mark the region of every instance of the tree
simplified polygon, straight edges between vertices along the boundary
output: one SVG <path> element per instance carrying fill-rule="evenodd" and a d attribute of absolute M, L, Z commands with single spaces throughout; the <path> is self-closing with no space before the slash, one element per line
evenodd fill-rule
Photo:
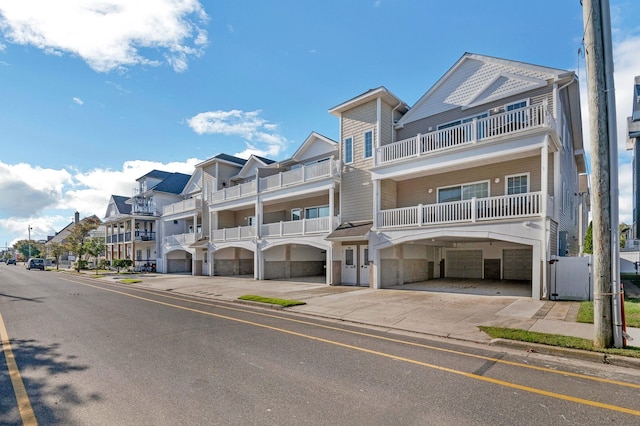
<path fill-rule="evenodd" d="M 116 267 L 118 273 L 120 272 L 120 268 L 129 268 L 132 264 L 132 260 L 130 259 L 114 259 L 112 265 L 114 267 Z"/>
<path fill-rule="evenodd" d="M 42 245 L 33 240 L 29 241 L 30 240 L 20 240 L 13 244 L 13 248 L 17 250 L 21 254 L 23 259 L 29 259 L 29 252 L 32 257 L 39 257 L 42 250 Z"/>
<path fill-rule="evenodd" d="M 619 224 L 619 240 L 620 248 L 624 248 L 626 244 L 626 242 L 627 236 L 630 230 L 630 227 L 623 222 Z"/>
<path fill-rule="evenodd" d="M 59 268 L 59 260 L 62 255 L 67 251 L 66 247 L 62 244 L 57 242 L 49 242 L 47 246 L 48 254 L 50 256 L 54 258 L 55 259 L 56 267 L 57 271 Z"/>
<path fill-rule="evenodd" d="M 98 262 L 99 258 L 104 252 L 106 247 L 105 243 L 104 238 L 98 237 L 93 237 L 85 241 L 85 246 L 86 254 L 94 258 L 95 259 L 96 273 L 98 273 Z"/>
<path fill-rule="evenodd" d="M 583 252 L 587 254 L 593 254 L 593 245 L 592 226 L 592 222 L 590 222 L 584 238 Z"/>
<path fill-rule="evenodd" d="M 90 232 L 98 227 L 100 223 L 99 219 L 95 217 L 89 217 L 83 219 L 74 225 L 66 239 L 66 247 L 76 258 L 76 271 L 80 273 L 82 257 L 87 253 L 87 247 L 86 242 L 90 239 L 89 234 Z"/>

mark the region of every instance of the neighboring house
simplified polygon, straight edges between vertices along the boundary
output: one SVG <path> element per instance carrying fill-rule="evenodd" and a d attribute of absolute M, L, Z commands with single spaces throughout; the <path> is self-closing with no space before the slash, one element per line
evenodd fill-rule
<path fill-rule="evenodd" d="M 163 232 L 161 216 L 164 206 L 183 200 L 182 193 L 191 175 L 154 170 L 137 179 L 138 185 L 133 191 L 133 197 L 112 195 L 108 205 L 103 223 L 106 229 L 106 260 L 111 261 L 118 259 L 131 259 L 135 270 L 139 270 L 145 267 L 151 267 L 160 271 L 164 271 L 164 267 L 161 246 Z M 178 229 L 183 230 L 187 227 L 186 221 L 182 219 L 178 221 L 166 230 L 171 235 L 177 233 Z M 190 272 L 190 264 L 184 270 Z M 186 264 L 186 258 L 181 263 Z"/>
<path fill-rule="evenodd" d="M 314 276 L 321 277 L 329 284 L 336 282 L 331 272 L 333 244 L 325 238 L 337 226 L 340 182 L 339 175 L 339 148 L 338 143 L 313 131 L 290 159 L 277 162 L 253 155 L 247 161 L 223 154 L 195 166 L 203 172 L 203 186 L 205 190 L 208 221 L 210 228 L 208 245 L 198 245 L 207 255 L 208 275 L 252 275 L 257 279 L 277 279 Z"/>
<path fill-rule="evenodd" d="M 67 238 L 77 223 L 83 222 L 89 219 L 100 221 L 98 217 L 94 215 L 81 220 L 79 212 L 75 212 L 74 221 L 58 232 L 54 236 L 49 238 L 45 243 L 45 253 L 52 243 L 58 243 L 63 245 L 67 243 Z M 61 266 L 71 266 L 75 259 L 72 253 L 66 252 L 58 259 Z M 89 233 L 89 237 L 105 237 L 105 226 L 102 224 Z"/>
<path fill-rule="evenodd" d="M 628 138 L 625 149 L 633 151 L 632 169 L 633 177 L 633 207 L 631 233 L 631 238 L 627 240 L 628 244 L 633 245 L 637 248 L 638 244 L 637 242 L 640 238 L 640 231 L 639 227 L 640 221 L 640 191 L 638 190 L 640 182 L 640 89 L 640 76 L 636 76 L 633 91 L 633 96 L 632 115 L 627 118 L 628 128 Z"/>
<path fill-rule="evenodd" d="M 341 161 L 341 225 L 328 238 L 341 243 L 341 248 L 334 251 L 334 260 L 340 260 L 341 283 L 379 288 L 438 278 L 525 280 L 531 282 L 531 296 L 536 299 L 549 297 L 549 261 L 557 256 L 578 255 L 586 228 L 588 200 L 585 157 L 582 137 L 578 80 L 573 72 L 467 53 L 410 108 L 384 87 L 368 91 L 329 110 L 340 119 Z"/>

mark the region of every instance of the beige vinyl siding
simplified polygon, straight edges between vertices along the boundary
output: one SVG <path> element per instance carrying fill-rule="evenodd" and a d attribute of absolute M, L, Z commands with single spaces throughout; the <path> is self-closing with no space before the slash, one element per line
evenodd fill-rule
<path fill-rule="evenodd" d="M 222 186 L 223 182 L 226 183 L 226 187 L 230 187 L 230 183 L 229 179 L 234 176 L 237 175 L 240 169 L 239 167 L 232 166 L 227 164 L 219 163 L 218 166 L 218 186 L 217 191 L 225 188 Z"/>
<path fill-rule="evenodd" d="M 419 133 L 423 134 L 431 131 L 435 131 L 439 125 L 452 122 L 463 118 L 475 116 L 489 111 L 493 115 L 493 109 L 501 107 L 508 104 L 526 99 L 529 99 L 530 105 L 541 103 L 543 99 L 547 99 L 550 103 L 550 108 L 553 108 L 553 86 L 548 86 L 502 99 L 475 107 L 467 109 L 463 109 L 460 107 L 451 109 L 413 122 L 404 123 L 404 128 L 397 130 L 396 141 L 410 138 Z"/>
<path fill-rule="evenodd" d="M 344 162 L 344 139 L 353 137 L 353 163 L 342 165 L 341 192 L 346 202 L 341 205 L 342 222 L 366 220 L 372 220 L 373 214 L 373 192 L 371 179 L 369 171 L 373 164 L 373 157 L 364 159 L 364 132 L 370 130 L 374 131 L 374 147 L 376 146 L 377 134 L 377 104 L 375 100 L 343 113 L 342 118 L 342 157 Z"/>
<path fill-rule="evenodd" d="M 529 192 L 537 192 L 541 190 L 541 178 L 540 157 L 537 156 L 472 168 L 402 181 L 397 183 L 397 202 L 396 207 L 407 207 L 421 204 L 432 204 L 437 203 L 438 188 L 483 181 L 489 181 L 489 196 L 496 196 L 505 195 L 505 176 L 529 173 Z M 385 191 L 390 185 L 382 185 L 383 192 L 382 199 L 392 198 Z M 500 179 L 499 183 L 495 183 L 496 178 Z M 389 201 L 386 205 L 392 205 Z"/>
<path fill-rule="evenodd" d="M 389 180 L 385 180 L 381 182 L 381 209 L 383 210 L 397 208 L 397 182 Z"/>

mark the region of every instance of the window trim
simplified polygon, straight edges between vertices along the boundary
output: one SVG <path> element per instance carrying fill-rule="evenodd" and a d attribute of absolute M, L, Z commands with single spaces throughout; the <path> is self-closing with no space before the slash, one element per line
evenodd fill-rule
<path fill-rule="evenodd" d="M 440 202 L 440 191 L 444 189 L 454 188 L 459 187 L 460 189 L 460 193 L 461 199 L 453 201 L 446 201 L 448 202 L 463 201 L 466 199 L 462 198 L 463 192 L 462 188 L 465 186 L 474 185 L 485 183 L 487 184 L 487 198 L 491 196 L 491 183 L 489 179 L 485 179 L 487 180 L 482 180 L 478 181 L 461 183 L 462 184 L 451 185 L 439 187 L 436 188 L 436 198 L 438 204 L 447 202 Z"/>
<path fill-rule="evenodd" d="M 291 209 L 291 221 L 295 221 L 302 220 L 303 218 L 302 213 L 303 215 L 303 210 L 300 208 L 295 208 Z M 298 214 L 298 219 L 295 219 L 294 216 L 294 212 L 297 212 Z"/>
<path fill-rule="evenodd" d="M 473 119 L 479 119 L 488 118 L 490 115 L 488 110 L 481 113 L 475 114 L 468 116 L 464 117 L 444 123 L 439 124 L 436 126 L 436 130 L 442 130 L 464 124 L 473 121 Z"/>
<path fill-rule="evenodd" d="M 530 98 L 525 98 L 520 100 L 508 103 L 504 105 L 505 112 L 512 111 L 530 106 Z M 518 104 L 523 103 L 524 101 L 525 105 L 521 107 L 512 109 L 511 110 L 507 109 L 511 106 Z"/>
<path fill-rule="evenodd" d="M 526 176 L 527 180 L 527 188 L 526 193 L 527 193 L 531 192 L 530 187 L 531 182 L 530 181 L 530 172 L 526 172 L 524 173 L 518 173 L 509 175 L 505 175 L 504 179 L 505 181 L 505 185 L 504 190 L 505 195 L 518 195 L 516 194 L 509 194 L 508 180 L 511 178 L 517 177 Z"/>
<path fill-rule="evenodd" d="M 353 162 L 354 154 L 353 137 L 348 137 L 344 139 L 344 164 L 352 164 Z M 347 147 L 349 147 L 350 153 L 347 151 Z"/>
<path fill-rule="evenodd" d="M 374 145 L 374 131 L 375 130 L 371 129 L 364 132 L 363 133 L 363 158 L 366 159 L 371 158 L 373 157 Z M 367 137 L 365 136 L 370 133 L 371 135 L 370 152 L 368 156 L 367 154 L 367 142 L 366 144 Z"/>

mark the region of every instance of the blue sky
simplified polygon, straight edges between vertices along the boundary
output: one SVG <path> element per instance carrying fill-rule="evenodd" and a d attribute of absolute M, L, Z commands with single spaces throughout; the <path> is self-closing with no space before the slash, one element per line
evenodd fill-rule
<path fill-rule="evenodd" d="M 413 0 L 235 1 L 155 0 L 23 0 L 0 3 L 0 247 L 26 237 L 29 224 L 33 240 L 44 239 L 69 224 L 76 209 L 83 217 L 92 214 L 103 217 L 110 194 L 130 195 L 136 179 L 153 169 L 191 173 L 195 164 L 221 152 L 243 156 L 255 153 L 277 160 L 289 157 L 313 130 L 338 141 L 338 122 L 327 110 L 369 89 L 384 86 L 412 106 L 466 51 L 579 72 L 584 80 L 586 62 L 581 54 L 583 27 L 580 0 L 493 1 L 461 0 L 435 1 Z M 621 221 L 631 222 L 631 183 L 630 154 L 624 150 L 625 118 L 630 115 L 633 77 L 640 74 L 640 0 L 611 0 L 619 129 L 620 205 Z M 586 87 L 583 83 L 583 116 L 587 114 Z"/>

